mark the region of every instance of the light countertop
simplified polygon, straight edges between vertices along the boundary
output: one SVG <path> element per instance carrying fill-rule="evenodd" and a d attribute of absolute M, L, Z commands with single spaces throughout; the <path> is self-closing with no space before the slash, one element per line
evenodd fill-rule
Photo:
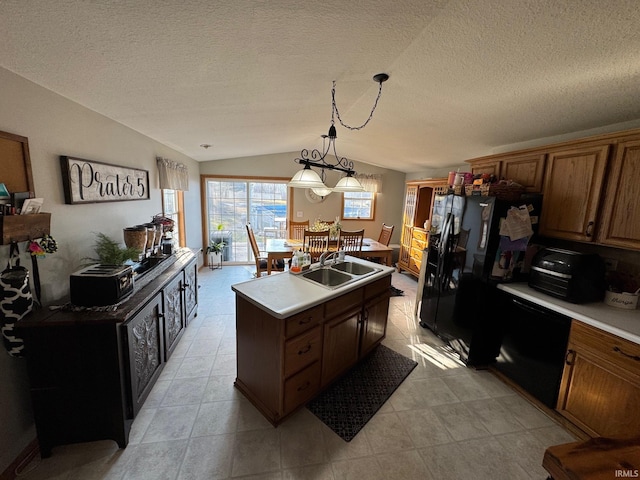
<path fill-rule="evenodd" d="M 364 264 L 378 269 L 379 271 L 339 287 L 331 289 L 287 272 L 277 273 L 232 285 L 232 290 L 276 318 L 285 318 L 305 310 L 315 305 L 320 304 L 379 279 L 392 273 L 394 268 L 346 255 L 345 260 Z M 313 264 L 310 268 L 314 268 L 318 264 Z"/>
<path fill-rule="evenodd" d="M 525 283 L 505 283 L 498 285 L 499 289 L 557 312 L 633 342 L 640 344 L 640 310 L 627 310 L 609 306 L 602 302 L 594 302 L 582 304 L 576 304 L 564 301 L 533 289 Z"/>

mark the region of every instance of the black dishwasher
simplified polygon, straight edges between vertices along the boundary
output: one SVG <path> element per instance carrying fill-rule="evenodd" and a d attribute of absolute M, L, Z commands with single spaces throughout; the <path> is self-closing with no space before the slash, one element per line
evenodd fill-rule
<path fill-rule="evenodd" d="M 501 349 L 495 365 L 496 369 L 550 408 L 555 408 L 557 400 L 563 369 L 571 322 L 571 318 L 505 292 L 498 290 L 498 312 L 502 333 Z"/>

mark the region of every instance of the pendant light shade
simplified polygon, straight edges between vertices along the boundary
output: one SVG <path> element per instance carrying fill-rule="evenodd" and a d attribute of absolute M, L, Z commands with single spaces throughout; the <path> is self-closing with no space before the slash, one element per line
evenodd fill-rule
<path fill-rule="evenodd" d="M 315 171 L 310 168 L 310 165 L 306 164 L 304 168 L 296 173 L 288 183 L 288 187 L 299 188 L 312 188 L 325 189 L 327 188 L 320 177 Z"/>
<path fill-rule="evenodd" d="M 350 175 L 347 175 L 339 180 L 333 190 L 337 192 L 358 192 L 365 191 L 364 187 L 360 183 L 357 179 Z"/>
<path fill-rule="evenodd" d="M 317 195 L 324 197 L 328 196 L 329 194 L 333 192 L 333 188 L 324 187 L 326 188 L 312 188 L 312 191 Z"/>

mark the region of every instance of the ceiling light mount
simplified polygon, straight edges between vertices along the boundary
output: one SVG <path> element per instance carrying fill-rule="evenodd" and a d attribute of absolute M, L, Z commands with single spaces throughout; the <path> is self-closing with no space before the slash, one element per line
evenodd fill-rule
<path fill-rule="evenodd" d="M 322 135 L 323 141 L 322 151 L 315 149 L 311 150 L 305 149 L 301 150 L 300 157 L 293 160 L 305 167 L 295 174 L 287 186 L 298 188 L 312 188 L 342 192 L 357 191 L 363 191 L 364 189 L 358 180 L 354 177 L 355 171 L 353 162 L 337 154 L 335 143 L 337 136 L 335 121 L 336 116 L 342 126 L 351 130 L 359 130 L 365 127 L 371 119 L 381 96 L 382 84 L 389 79 L 389 75 L 385 73 L 380 73 L 373 76 L 373 80 L 379 84 L 379 90 L 373 106 L 367 119 L 362 125 L 355 127 L 345 124 L 342 120 L 335 99 L 335 90 L 336 82 L 333 80 L 332 95 L 332 110 L 331 123 L 327 135 Z M 336 170 L 346 174 L 333 189 L 329 189 L 324 183 L 326 178 L 325 170 Z M 331 152 L 335 158 L 335 163 L 329 163 L 325 157 Z M 320 176 L 310 168 L 315 167 L 321 170 Z"/>

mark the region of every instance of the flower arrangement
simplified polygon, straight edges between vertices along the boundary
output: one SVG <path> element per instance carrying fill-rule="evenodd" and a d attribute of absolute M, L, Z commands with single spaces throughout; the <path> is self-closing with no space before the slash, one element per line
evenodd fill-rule
<path fill-rule="evenodd" d="M 331 223 L 326 222 L 319 220 L 321 219 L 316 219 L 314 223 L 310 226 L 309 230 L 316 232 L 329 230 L 331 238 L 337 238 L 339 233 L 341 229 L 340 217 L 335 217 L 335 221 Z"/>

